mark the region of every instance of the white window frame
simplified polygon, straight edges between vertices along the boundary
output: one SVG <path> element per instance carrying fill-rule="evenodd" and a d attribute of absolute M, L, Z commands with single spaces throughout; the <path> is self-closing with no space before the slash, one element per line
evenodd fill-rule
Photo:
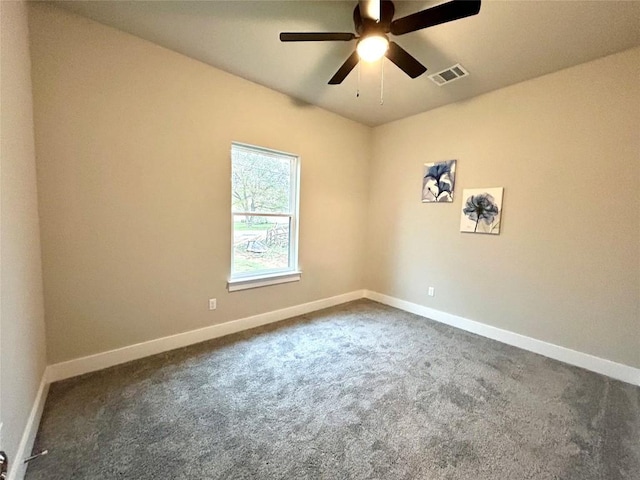
<path fill-rule="evenodd" d="M 234 212 L 232 204 L 231 209 L 231 268 L 227 286 L 229 292 L 278 284 L 299 281 L 302 273 L 298 266 L 298 228 L 300 160 L 298 155 L 243 143 L 232 142 L 230 154 L 232 169 L 233 167 L 233 152 L 235 148 L 247 150 L 258 154 L 262 153 L 272 156 L 285 157 L 290 160 L 290 189 L 289 212 L 270 212 L 266 213 L 254 212 Z M 234 226 L 236 216 L 288 217 L 290 221 L 288 266 L 285 268 L 262 270 L 257 274 L 254 272 L 234 273 Z"/>

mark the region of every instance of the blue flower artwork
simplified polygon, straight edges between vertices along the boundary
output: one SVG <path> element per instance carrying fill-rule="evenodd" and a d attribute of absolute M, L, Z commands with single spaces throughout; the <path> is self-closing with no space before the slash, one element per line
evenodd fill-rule
<path fill-rule="evenodd" d="M 424 169 L 422 195 L 422 203 L 449 202 L 453 202 L 453 195 L 455 180 L 456 160 L 450 160 L 436 163 L 425 164 Z"/>
<path fill-rule="evenodd" d="M 468 189 L 463 189 L 463 198 L 460 230 L 463 232 L 490 234 L 500 234 L 500 227 L 502 211 L 503 188 Z"/>

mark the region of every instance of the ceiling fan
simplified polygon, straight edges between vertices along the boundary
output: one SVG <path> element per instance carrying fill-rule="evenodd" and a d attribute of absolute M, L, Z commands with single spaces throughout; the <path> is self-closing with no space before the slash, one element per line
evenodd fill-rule
<path fill-rule="evenodd" d="M 360 61 L 376 61 L 384 55 L 410 77 L 416 78 L 428 69 L 395 42 L 389 40 L 388 34 L 399 36 L 422 29 L 474 15 L 480 11 L 481 0 L 453 0 L 398 19 L 393 19 L 395 8 L 391 0 L 360 0 L 353 13 L 353 18 L 356 34 L 348 32 L 280 32 L 280 41 L 285 42 L 333 41 L 345 41 L 358 40 L 357 47 L 329 81 L 328 84 L 340 84 Z"/>

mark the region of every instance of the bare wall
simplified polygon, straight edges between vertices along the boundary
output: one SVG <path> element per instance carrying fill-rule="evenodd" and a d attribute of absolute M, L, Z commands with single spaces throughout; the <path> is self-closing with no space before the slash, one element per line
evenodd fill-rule
<path fill-rule="evenodd" d="M 380 127 L 375 129 L 370 191 L 367 287 L 376 291 L 535 338 L 640 368 L 640 57 L 640 47 Z M 464 188 L 504 186 L 502 230 L 499 236 L 459 233 L 462 192 Z M 420 197 L 424 162 L 458 159 L 455 200 L 452 204 L 421 204 Z M 435 286 L 436 297 L 427 297 L 427 286 Z"/>
<path fill-rule="evenodd" d="M 3 425 L 0 448 L 8 453 L 11 463 L 16 462 L 16 453 L 46 367 L 42 278 L 36 184 L 36 176 L 28 31 L 26 3 L 3 0 L 0 4 L 1 59 L 0 94 L 1 112 L 0 117 L 0 205 L 0 252 L 1 256 L 0 311 L 0 421 Z"/>
<path fill-rule="evenodd" d="M 50 364 L 339 294 L 362 288 L 367 192 L 371 129 L 315 107 L 301 105 L 285 96 L 127 34 L 44 4 L 31 4 L 33 72 L 47 333 Z M 303 274 L 300 282 L 227 294 L 226 283 L 230 267 L 230 142 L 241 141 L 301 155 L 300 264 Z M 209 312 L 207 298 L 218 299 L 218 310 Z"/>

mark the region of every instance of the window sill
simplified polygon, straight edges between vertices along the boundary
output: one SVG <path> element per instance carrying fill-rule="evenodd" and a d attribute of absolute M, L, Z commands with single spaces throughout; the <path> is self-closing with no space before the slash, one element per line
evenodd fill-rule
<path fill-rule="evenodd" d="M 228 281 L 227 286 L 228 291 L 231 292 L 267 286 L 298 281 L 301 279 L 301 271 L 296 271 L 292 272 L 281 273 L 252 277 L 247 277 L 230 280 Z"/>

